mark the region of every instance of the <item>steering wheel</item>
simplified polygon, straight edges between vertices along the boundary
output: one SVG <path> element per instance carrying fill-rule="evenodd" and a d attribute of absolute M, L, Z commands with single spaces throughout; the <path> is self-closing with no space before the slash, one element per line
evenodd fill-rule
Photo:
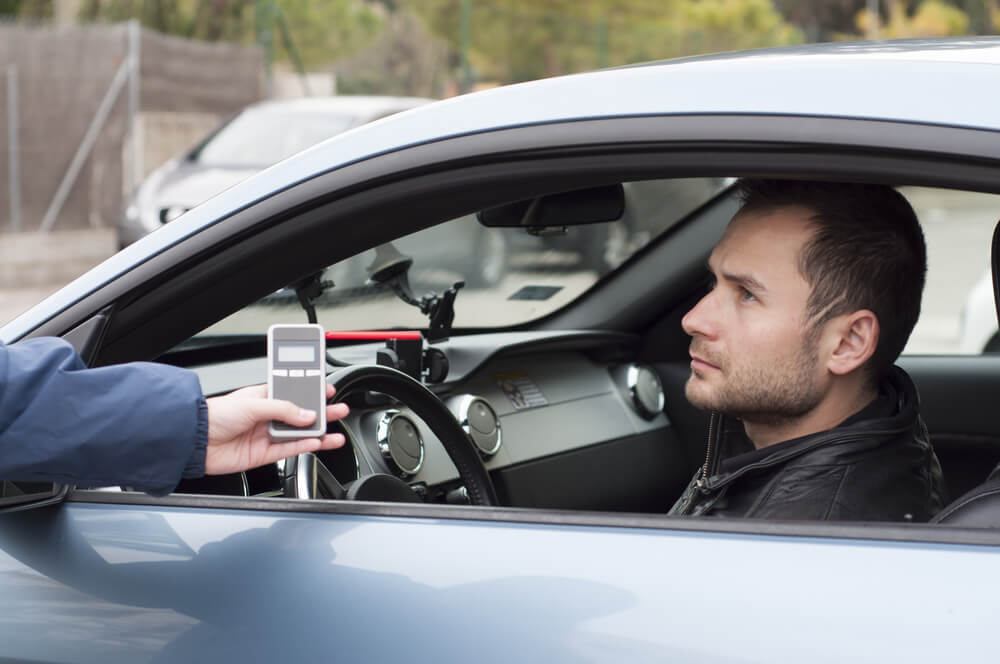
<path fill-rule="evenodd" d="M 355 365 L 340 369 L 328 376 L 327 381 L 335 387 L 338 400 L 356 391 L 371 391 L 385 394 L 409 408 L 417 416 L 422 419 L 441 442 L 458 472 L 473 505 L 497 505 L 497 497 L 486 468 L 468 436 L 441 400 L 424 385 L 403 372 L 380 365 Z M 282 470 L 285 478 L 286 493 L 298 498 L 316 498 L 322 493 L 335 498 L 410 501 L 420 501 L 419 496 L 404 482 L 393 476 L 379 474 L 360 478 L 350 490 L 345 491 L 331 473 L 313 453 L 287 459 Z M 372 496 L 360 496 L 358 491 L 366 483 Z"/>

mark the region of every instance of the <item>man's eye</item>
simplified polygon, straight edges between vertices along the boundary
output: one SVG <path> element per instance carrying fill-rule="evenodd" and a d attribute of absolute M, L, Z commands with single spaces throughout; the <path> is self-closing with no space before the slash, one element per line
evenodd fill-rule
<path fill-rule="evenodd" d="M 740 287 L 740 296 L 741 300 L 748 301 L 753 301 L 757 299 L 754 294 L 744 287 Z"/>

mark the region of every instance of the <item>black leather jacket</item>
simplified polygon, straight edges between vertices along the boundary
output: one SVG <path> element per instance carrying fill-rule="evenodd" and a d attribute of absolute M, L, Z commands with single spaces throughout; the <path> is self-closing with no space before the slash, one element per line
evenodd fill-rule
<path fill-rule="evenodd" d="M 706 461 L 668 514 L 785 519 L 884 521 L 926 521 L 942 508 L 945 499 L 942 473 L 919 413 L 919 398 L 909 375 L 894 366 L 880 386 L 879 398 L 836 428 L 755 450 L 746 438 L 741 421 L 712 414 Z"/>

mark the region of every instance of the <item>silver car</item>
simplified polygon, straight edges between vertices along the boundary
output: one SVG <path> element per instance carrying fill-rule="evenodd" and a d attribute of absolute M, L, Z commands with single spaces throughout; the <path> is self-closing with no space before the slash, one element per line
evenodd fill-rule
<path fill-rule="evenodd" d="M 362 96 L 340 96 L 268 101 L 252 104 L 229 119 L 193 148 L 155 169 L 139 186 L 126 202 L 119 222 L 118 237 L 120 247 L 124 247 L 177 218 L 196 205 L 267 167 L 330 137 L 371 121 L 430 102 L 422 98 Z"/>
<path fill-rule="evenodd" d="M 994 662 L 1000 530 L 948 519 L 941 523 L 820 523 L 666 517 L 665 513 L 704 459 L 706 418 L 684 400 L 689 341 L 678 321 L 708 284 L 704 262 L 738 205 L 727 184 L 740 175 L 843 179 L 1000 193 L 1000 38 L 823 45 L 710 56 L 552 79 L 481 92 L 418 108 L 342 134 L 241 182 L 129 247 L 0 329 L 5 344 L 40 335 L 65 335 L 95 367 L 134 359 L 167 362 L 196 370 L 208 395 L 264 380 L 264 333 L 270 323 L 318 319 L 328 331 L 329 378 L 353 412 L 340 426 L 351 443 L 341 450 L 233 476 L 183 482 L 172 495 L 158 499 L 120 487 L 34 487 L 8 484 L 0 526 L 0 659 L 39 662 L 357 661 L 788 662 Z M 1000 459 L 1000 420 L 991 417 L 1000 385 L 1000 363 L 988 356 L 906 356 L 900 360 L 920 388 L 923 416 L 954 498 L 981 484 Z M 498 223 L 510 242 L 607 230 L 639 213 L 646 238 L 634 239 L 614 270 L 602 275 L 546 244 L 530 244 L 489 288 L 460 289 L 460 276 L 401 239 L 452 224 Z M 384 423 L 405 417 L 420 436 L 420 448 L 399 449 Z M 320 282 L 367 251 L 365 280 L 346 284 Z M 700 193 L 696 204 L 643 206 L 640 202 L 679 191 Z M 374 339 L 415 328 L 425 337 L 418 347 Z M 268 298 L 285 287 L 303 295 L 281 304 Z M 383 483 L 408 490 L 409 503 L 378 487 Z M 408 379 L 385 367 L 407 356 Z M 967 260 L 985 262 L 981 246 Z"/>

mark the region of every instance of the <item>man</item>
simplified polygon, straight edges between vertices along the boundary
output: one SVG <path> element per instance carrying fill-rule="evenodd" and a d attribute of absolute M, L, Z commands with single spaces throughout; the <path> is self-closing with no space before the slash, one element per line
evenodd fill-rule
<path fill-rule="evenodd" d="M 303 427 L 315 421 L 317 413 L 303 410 L 291 402 L 268 399 L 263 384 L 205 400 L 195 373 L 167 365 L 142 362 L 88 369 L 70 345 L 58 338 L 39 338 L 7 346 L 0 344 L 0 479 L 96 486 L 122 485 L 160 495 L 170 493 L 182 478 L 237 472 L 302 453 L 339 447 L 346 442 L 341 434 L 273 444 L 268 438 L 267 425 L 272 419 Z M 327 422 L 343 418 L 349 410 L 345 404 L 327 405 Z M 333 398 L 333 387 L 327 386 L 327 399 Z"/>
<path fill-rule="evenodd" d="M 893 188 L 873 185 L 761 180 L 740 182 L 743 204 L 710 256 L 708 267 L 714 281 L 712 288 L 681 321 L 690 337 L 691 374 L 686 384 L 686 397 L 697 407 L 712 412 L 706 460 L 670 514 L 799 519 L 880 520 L 928 520 L 943 504 L 943 484 L 940 468 L 919 415 L 917 391 L 908 375 L 893 365 L 918 318 L 926 268 L 926 251 L 921 229 L 909 203 Z"/>

